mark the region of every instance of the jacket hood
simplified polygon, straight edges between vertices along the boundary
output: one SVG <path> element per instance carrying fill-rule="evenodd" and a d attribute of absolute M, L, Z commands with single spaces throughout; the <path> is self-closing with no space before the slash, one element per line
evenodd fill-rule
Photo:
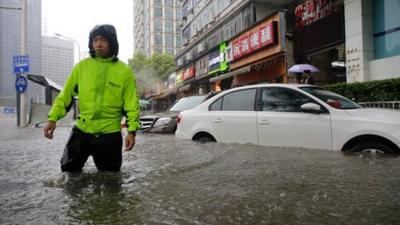
<path fill-rule="evenodd" d="M 110 57 L 112 57 L 112 61 L 115 62 L 119 59 L 118 58 L 119 46 L 117 38 L 116 30 L 114 26 L 108 24 L 104 24 L 102 25 L 98 25 L 94 27 L 91 31 L 89 35 L 89 44 L 88 44 L 90 55 L 93 58 L 97 57 L 96 56 L 94 49 L 92 45 L 92 40 L 93 40 L 95 36 L 100 35 L 102 36 L 108 41 L 110 49 Z"/>

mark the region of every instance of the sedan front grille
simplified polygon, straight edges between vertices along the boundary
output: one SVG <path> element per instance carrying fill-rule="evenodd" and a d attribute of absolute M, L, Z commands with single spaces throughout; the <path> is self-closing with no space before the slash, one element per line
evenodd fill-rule
<path fill-rule="evenodd" d="M 141 128 L 141 130 L 145 130 L 150 128 L 154 122 L 156 120 L 152 118 L 140 118 Z"/>

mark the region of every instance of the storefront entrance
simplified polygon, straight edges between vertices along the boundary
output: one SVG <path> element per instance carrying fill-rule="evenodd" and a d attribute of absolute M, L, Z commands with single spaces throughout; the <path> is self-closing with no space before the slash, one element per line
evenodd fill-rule
<path fill-rule="evenodd" d="M 305 63 L 313 65 L 319 69 L 319 72 L 313 73 L 312 75 L 315 81 L 315 85 L 322 85 L 346 82 L 346 72 L 345 61 L 346 63 L 345 54 L 345 47 L 343 43 L 338 45 L 327 49 L 322 50 L 318 52 L 311 53 L 298 59 L 298 63 Z"/>

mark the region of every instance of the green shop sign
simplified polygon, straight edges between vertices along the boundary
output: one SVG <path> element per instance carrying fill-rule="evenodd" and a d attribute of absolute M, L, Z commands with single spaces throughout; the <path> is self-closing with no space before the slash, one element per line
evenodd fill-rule
<path fill-rule="evenodd" d="M 209 73 L 207 74 L 215 74 L 219 72 L 224 72 L 228 70 L 229 68 L 229 63 L 227 59 L 225 58 L 226 52 L 228 49 L 227 43 L 225 42 L 224 42 L 219 45 L 219 49 L 214 51 L 209 54 Z"/>

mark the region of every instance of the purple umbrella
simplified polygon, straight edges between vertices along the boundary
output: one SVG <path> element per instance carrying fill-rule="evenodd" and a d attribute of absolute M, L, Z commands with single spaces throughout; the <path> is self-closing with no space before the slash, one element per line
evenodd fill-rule
<path fill-rule="evenodd" d="M 293 65 L 293 66 L 289 68 L 288 72 L 293 73 L 301 73 L 306 71 L 315 72 L 319 72 L 319 71 L 315 66 L 308 64 L 297 64 Z"/>

